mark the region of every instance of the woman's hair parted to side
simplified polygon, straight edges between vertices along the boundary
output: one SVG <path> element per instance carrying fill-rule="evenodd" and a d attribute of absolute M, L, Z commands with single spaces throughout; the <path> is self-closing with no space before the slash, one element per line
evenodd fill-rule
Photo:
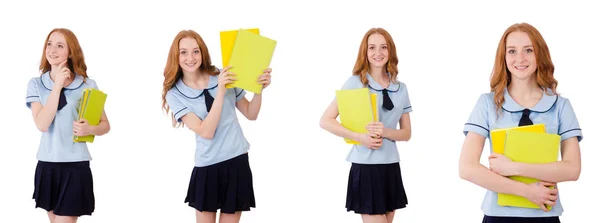
<path fill-rule="evenodd" d="M 500 109 L 505 100 L 504 95 L 505 88 L 509 86 L 511 82 L 511 78 L 510 73 L 506 64 L 506 41 L 509 34 L 513 32 L 523 32 L 527 34 L 532 42 L 537 65 L 536 74 L 536 80 L 539 87 L 543 88 L 545 93 L 547 93 L 545 89 L 550 89 L 553 94 L 557 94 L 556 88 L 558 84 L 557 80 L 553 77 L 554 67 L 547 44 L 538 30 L 528 23 L 517 23 L 509 27 L 504 33 L 498 45 L 496 56 L 490 83 L 491 92 L 494 92 L 494 100 L 496 107 L 496 112 L 500 115 Z"/>
<path fill-rule="evenodd" d="M 179 64 L 179 44 L 182 39 L 187 38 L 191 38 L 195 39 L 200 49 L 202 60 L 199 68 L 200 72 L 207 73 L 211 75 L 218 75 L 219 73 L 218 69 L 212 65 L 211 59 L 207 47 L 205 43 L 199 34 L 192 30 L 182 30 L 175 37 L 170 48 L 164 72 L 164 78 L 162 96 L 162 107 L 167 114 L 169 111 L 169 107 L 166 102 L 166 95 L 168 91 L 174 87 L 178 79 L 182 77 L 183 73 Z M 177 126 L 177 122 L 174 118 L 174 114 L 172 114 L 173 126 Z"/>
<path fill-rule="evenodd" d="M 87 73 L 87 67 L 85 63 L 84 55 L 81 47 L 76 36 L 71 30 L 64 28 L 55 28 L 48 34 L 46 39 L 44 45 L 41 61 L 39 68 L 41 74 L 51 70 L 51 66 L 48 61 L 46 57 L 46 51 L 48 44 L 49 39 L 51 34 L 55 32 L 61 33 L 65 38 L 69 53 L 67 65 L 71 72 L 71 79 L 73 79 L 75 74 L 82 76 L 84 79 L 88 78 Z"/>
<path fill-rule="evenodd" d="M 398 67 L 398 59 L 394 42 L 391 36 L 385 29 L 381 28 L 372 28 L 367 31 L 362 40 L 361 43 L 358 54 L 353 71 L 353 75 L 359 75 L 362 83 L 365 87 L 368 83 L 367 74 L 370 68 L 369 62 L 367 57 L 368 45 L 368 40 L 369 36 L 377 33 L 383 35 L 387 45 L 388 53 L 388 61 L 386 65 L 386 72 L 390 74 L 390 80 L 395 83 L 397 83 Z"/>

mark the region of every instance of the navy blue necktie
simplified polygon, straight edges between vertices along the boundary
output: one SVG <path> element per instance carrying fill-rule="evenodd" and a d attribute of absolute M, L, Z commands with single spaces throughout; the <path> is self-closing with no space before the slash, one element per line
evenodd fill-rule
<path fill-rule="evenodd" d="M 531 112 L 529 109 L 524 109 L 522 113 L 522 116 L 519 122 L 519 126 L 533 125 L 533 123 L 529 117 L 529 116 Z"/>
<path fill-rule="evenodd" d="M 207 111 L 209 113 L 212 106 L 214 99 L 210 94 L 208 90 L 209 89 L 205 89 L 204 88 L 203 93 L 205 99 L 205 103 Z"/>
<path fill-rule="evenodd" d="M 65 89 L 66 88 L 62 88 L 60 92 L 60 94 L 58 104 L 57 111 L 61 110 L 67 103 L 66 97 L 64 93 Z"/>
<path fill-rule="evenodd" d="M 383 89 L 383 108 L 384 108 L 389 111 L 390 109 L 391 111 L 394 107 L 394 104 L 392 102 L 387 89 Z"/>

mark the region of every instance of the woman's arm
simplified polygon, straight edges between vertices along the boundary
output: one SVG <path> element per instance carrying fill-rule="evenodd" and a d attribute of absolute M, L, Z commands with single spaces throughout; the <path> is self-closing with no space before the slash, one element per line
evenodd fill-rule
<path fill-rule="evenodd" d="M 400 121 L 400 129 L 385 128 L 385 127 L 382 128 L 381 135 L 383 138 L 387 138 L 391 140 L 398 141 L 406 141 L 410 140 L 411 136 L 411 123 L 409 113 L 404 113 L 401 117 L 399 123 Z M 383 126 L 383 123 L 379 122 L 377 124 Z"/>
<path fill-rule="evenodd" d="M 342 126 L 336 119 L 339 114 L 337 103 L 335 100 L 327 107 L 320 120 L 320 127 L 324 129 L 337 136 L 353 140 L 359 142 L 364 145 L 371 149 L 376 149 L 380 147 L 382 142 L 381 138 L 374 138 L 377 136 L 374 134 L 363 134 L 352 131 Z"/>
<path fill-rule="evenodd" d="M 485 142 L 485 137 L 473 132 L 468 132 L 464 142 L 459 162 L 459 174 L 461 178 L 487 189 L 493 191 L 500 193 L 511 194 L 524 197 L 537 204 L 543 210 L 548 211 L 544 204 L 551 205 L 551 206 L 555 204 L 557 190 L 548 188 L 544 186 L 540 186 L 536 184 L 525 184 L 497 174 L 484 166 L 479 162 Z M 542 185 L 553 185 L 548 183 L 543 182 Z"/>
<path fill-rule="evenodd" d="M 549 182 L 553 182 L 576 181 L 579 177 L 581 169 L 581 160 L 579 143 L 576 136 L 562 141 L 561 148 L 562 160 L 556 162 L 541 164 L 533 164 L 514 162 L 502 155 L 497 154 L 493 154 L 490 157 L 490 162 L 495 172 L 504 176 L 511 176 L 515 175 L 529 177 Z"/>

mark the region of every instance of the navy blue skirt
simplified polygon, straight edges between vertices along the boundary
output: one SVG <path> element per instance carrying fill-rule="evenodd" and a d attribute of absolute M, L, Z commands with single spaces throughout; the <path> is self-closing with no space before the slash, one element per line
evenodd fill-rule
<path fill-rule="evenodd" d="M 346 204 L 347 211 L 353 211 L 358 214 L 368 214 L 372 215 L 379 214 L 385 214 L 393 211 L 397 209 L 405 208 L 408 203 L 407 198 L 403 184 L 399 163 L 385 164 L 362 164 L 352 163 L 349 176 Z"/>
<path fill-rule="evenodd" d="M 485 215 L 483 219 L 482 223 L 560 223 L 559 217 L 536 217 L 532 218 L 520 217 L 503 217 L 489 216 Z"/>
<path fill-rule="evenodd" d="M 95 200 L 93 190 L 93 180 L 91 170 L 89 165 L 89 161 L 57 163 L 51 162 L 38 161 L 35 173 L 33 198 L 36 203 L 36 208 L 41 208 L 47 211 L 53 211 L 54 214 L 61 216 L 74 216 L 91 215 L 95 208 Z"/>
<path fill-rule="evenodd" d="M 253 187 L 251 170 L 249 164 L 248 153 L 236 157 L 213 165 L 202 167 L 194 167 L 185 201 L 189 206 L 194 208 L 199 211 L 217 212 L 220 208 L 222 213 L 226 213 L 233 214 L 237 211 L 250 211 L 250 207 L 255 208 L 255 200 Z"/>

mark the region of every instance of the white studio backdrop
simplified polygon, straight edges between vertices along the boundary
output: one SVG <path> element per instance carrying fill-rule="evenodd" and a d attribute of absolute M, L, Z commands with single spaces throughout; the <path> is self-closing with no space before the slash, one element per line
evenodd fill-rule
<path fill-rule="evenodd" d="M 596 206 L 582 203 L 592 197 L 598 184 L 598 119 L 594 109 L 597 99 L 592 93 L 599 73 L 596 67 L 600 48 L 597 9 L 577 1 L 562 2 L 538 1 L 365 1 L 345 2 L 323 1 L 162 1 L 158 3 L 127 1 L 9 1 L 0 3 L 0 36 L 3 85 L 0 89 L 2 104 L 0 111 L 0 222 L 48 222 L 43 210 L 33 208 L 33 178 L 40 135 L 24 102 L 28 79 L 39 75 L 38 68 L 46 35 L 55 27 L 69 28 L 76 34 L 84 51 L 89 75 L 107 95 L 106 111 L 113 130 L 90 145 L 97 207 L 92 217 L 82 217 L 78 222 L 195 222 L 194 210 L 183 203 L 194 162 L 194 135 L 189 129 L 172 129 L 170 117 L 161 110 L 161 93 L 164 67 L 171 42 L 180 29 L 194 29 L 205 39 L 214 65 L 221 66 L 219 31 L 259 27 L 262 35 L 278 41 L 272 63 L 272 85 L 264 91 L 263 105 L 258 120 L 251 122 L 239 116 L 246 136 L 251 145 L 250 162 L 253 173 L 257 208 L 242 214 L 242 222 L 361 222 L 359 215 L 344 210 L 349 164 L 344 160 L 351 147 L 319 127 L 320 116 L 352 71 L 362 36 L 371 27 L 384 27 L 394 38 L 399 58 L 399 79 L 407 85 L 414 110 L 411 114 L 412 140 L 398 143 L 403 177 L 409 201 L 408 207 L 397 212 L 395 222 L 480 222 L 483 215 L 480 209 L 485 190 L 458 177 L 458 160 L 463 140 L 462 129 L 479 95 L 489 91 L 489 79 L 499 38 L 507 27 L 518 22 L 529 22 L 541 32 L 549 46 L 559 83 L 558 92 L 570 99 L 583 130 L 581 178 L 576 182 L 560 183 L 561 197 L 565 211 L 561 218 L 562 222 L 582 222 L 593 217 Z M 487 165 L 488 144 L 480 160 Z"/>

